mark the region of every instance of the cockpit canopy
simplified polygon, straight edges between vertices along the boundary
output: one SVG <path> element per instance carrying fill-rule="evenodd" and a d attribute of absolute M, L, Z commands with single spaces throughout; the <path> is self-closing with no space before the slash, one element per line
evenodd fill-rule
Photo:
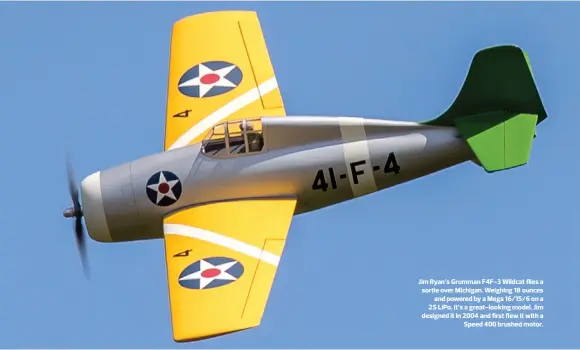
<path fill-rule="evenodd" d="M 202 151 L 205 155 L 213 157 L 225 158 L 255 153 L 262 152 L 264 147 L 264 141 L 261 118 L 253 119 L 230 121 L 215 125 L 208 133 L 202 142 Z"/>

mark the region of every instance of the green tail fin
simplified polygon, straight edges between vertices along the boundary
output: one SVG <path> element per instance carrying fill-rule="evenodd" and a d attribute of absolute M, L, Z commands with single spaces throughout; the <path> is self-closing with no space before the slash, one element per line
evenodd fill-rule
<path fill-rule="evenodd" d="M 536 125 L 548 117 L 535 84 L 527 54 L 515 46 L 498 46 L 479 51 L 474 57 L 466 79 L 456 99 L 446 112 L 439 117 L 424 124 L 442 126 L 453 126 L 457 128 L 461 136 L 469 145 L 483 168 L 488 172 L 500 171 L 527 164 L 535 134 Z"/>

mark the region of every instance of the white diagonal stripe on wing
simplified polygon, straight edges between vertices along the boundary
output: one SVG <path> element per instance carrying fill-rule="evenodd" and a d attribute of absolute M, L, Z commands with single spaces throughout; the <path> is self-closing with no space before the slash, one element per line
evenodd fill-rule
<path fill-rule="evenodd" d="M 190 226 L 177 224 L 164 224 L 164 229 L 165 235 L 179 235 L 201 240 L 221 246 L 238 252 L 265 262 L 277 267 L 281 257 L 262 249 L 229 237 L 210 231 Z"/>
<path fill-rule="evenodd" d="M 206 117 L 201 120 L 178 138 L 167 150 L 170 150 L 186 146 L 194 139 L 202 133 L 224 119 L 257 100 L 268 93 L 276 89 L 278 85 L 276 78 L 274 77 L 267 80 L 258 86 L 232 100 Z"/>

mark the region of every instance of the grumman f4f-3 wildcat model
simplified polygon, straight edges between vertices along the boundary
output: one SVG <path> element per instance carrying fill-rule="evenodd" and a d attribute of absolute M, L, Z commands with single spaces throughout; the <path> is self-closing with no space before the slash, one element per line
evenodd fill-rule
<path fill-rule="evenodd" d="M 164 151 L 90 175 L 81 184 L 82 209 L 73 177 L 69 180 L 74 206 L 63 214 L 76 219 L 77 238 L 82 253 L 84 249 L 82 220 L 83 216 L 90 237 L 99 242 L 120 242 L 164 238 L 174 341 L 181 342 L 204 339 L 255 327 L 260 324 L 293 216 L 332 205 L 397 185 L 467 161 L 473 161 L 489 172 L 505 170 L 528 163 L 536 126 L 547 117 L 536 87 L 526 54 L 517 46 L 501 46 L 485 49 L 475 55 L 463 86 L 450 108 L 439 117 L 423 123 L 344 117 L 295 116 L 285 119 L 286 112 L 257 15 L 253 12 L 230 11 L 201 14 L 182 19 L 172 29 Z"/>

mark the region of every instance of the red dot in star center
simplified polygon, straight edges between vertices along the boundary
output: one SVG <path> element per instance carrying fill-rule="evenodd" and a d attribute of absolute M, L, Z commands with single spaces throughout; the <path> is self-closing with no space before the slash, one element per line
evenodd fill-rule
<path fill-rule="evenodd" d="M 200 80 L 202 84 L 211 84 L 215 83 L 220 80 L 220 76 L 217 74 L 213 73 L 209 73 L 209 74 L 204 75 Z"/>
<path fill-rule="evenodd" d="M 165 183 L 160 183 L 158 187 L 158 191 L 163 194 L 165 194 L 169 192 L 170 188 L 169 184 Z"/>
<path fill-rule="evenodd" d="M 201 274 L 201 276 L 205 278 L 212 278 L 218 276 L 221 272 L 219 269 L 215 268 L 205 269 Z"/>

